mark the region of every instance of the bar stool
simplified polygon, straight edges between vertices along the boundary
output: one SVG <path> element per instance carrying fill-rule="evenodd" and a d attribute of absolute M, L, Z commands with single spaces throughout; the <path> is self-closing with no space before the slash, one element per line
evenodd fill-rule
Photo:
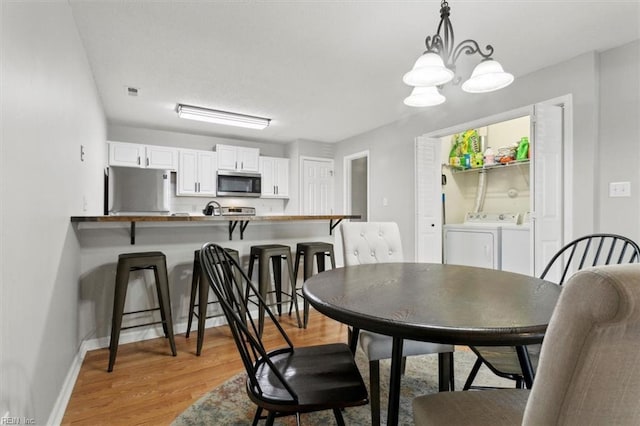
<path fill-rule="evenodd" d="M 289 296 L 289 303 L 295 305 L 298 326 L 302 328 L 299 314 L 297 300 L 295 296 L 295 276 L 293 270 L 291 248 L 286 245 L 273 244 L 252 246 L 251 245 L 248 275 L 251 279 L 255 261 L 258 260 L 258 282 L 259 292 L 262 298 L 266 299 L 267 293 L 275 293 L 276 297 L 276 305 L 279 317 L 281 316 L 282 294 Z M 281 264 L 282 259 L 286 260 L 287 267 L 291 285 L 291 293 L 282 292 L 282 275 Z M 259 333 L 262 334 L 264 323 L 264 307 L 259 308 Z M 272 264 L 275 290 L 271 291 L 267 290 L 271 281 L 269 267 L 269 260 Z"/>
<path fill-rule="evenodd" d="M 334 253 L 333 248 L 333 244 L 324 242 L 304 242 L 297 244 L 296 253 L 294 275 L 297 281 L 300 258 L 304 257 L 303 266 L 303 283 L 313 275 L 314 264 L 313 262 L 315 257 L 318 273 L 325 271 L 325 258 L 327 255 L 330 259 L 332 268 L 336 268 Z M 307 328 L 309 313 L 309 304 L 302 292 L 302 287 L 296 289 L 296 293 L 303 297 L 304 302 L 303 327 Z M 291 307 L 289 312 L 291 314 Z"/>
<path fill-rule="evenodd" d="M 191 329 L 192 321 L 194 314 L 198 319 L 198 327 L 196 355 L 200 357 L 204 338 L 205 324 L 205 320 L 210 318 L 224 316 L 223 312 L 207 316 L 207 306 L 211 304 L 217 304 L 218 300 L 208 301 L 209 289 L 209 284 L 205 274 L 202 274 L 202 270 L 200 266 L 200 257 L 199 259 L 200 250 L 195 250 L 194 257 L 189 312 L 187 328 L 185 336 L 188 339 Z M 231 255 L 239 265 L 239 255 L 238 251 L 230 248 L 223 249 Z M 198 313 L 194 313 L 196 305 L 198 308 Z M 195 303 L 196 297 L 198 293 L 198 304 Z"/>
<path fill-rule="evenodd" d="M 122 329 L 132 328 L 162 323 L 165 336 L 169 338 L 170 345 L 173 357 L 177 355 L 173 332 L 168 280 L 165 255 L 161 252 L 121 253 L 118 258 L 113 311 L 108 372 L 112 372 L 117 354 L 120 333 Z M 124 312 L 124 308 L 130 272 L 149 269 L 154 271 L 159 307 L 143 310 Z M 161 321 L 151 322 L 122 328 L 122 319 L 124 315 L 160 310 Z"/>

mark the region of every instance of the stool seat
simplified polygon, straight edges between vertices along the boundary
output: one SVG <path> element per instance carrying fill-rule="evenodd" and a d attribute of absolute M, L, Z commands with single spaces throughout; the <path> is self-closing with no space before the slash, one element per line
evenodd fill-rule
<path fill-rule="evenodd" d="M 164 335 L 169 339 L 172 355 L 177 355 L 173 331 L 166 259 L 165 255 L 157 250 L 152 252 L 125 253 L 118 255 L 118 260 L 115 284 L 114 304 L 113 309 L 108 371 L 112 372 L 115 363 L 121 330 L 131 328 L 146 326 L 161 323 L 163 327 Z M 129 280 L 130 272 L 146 269 L 153 270 L 159 307 L 131 312 L 124 312 L 124 307 Z M 122 327 L 122 320 L 124 315 L 153 311 L 160 310 L 161 321 L 150 322 L 126 327 Z"/>
<path fill-rule="evenodd" d="M 314 262 L 314 258 L 316 259 L 317 271 L 322 273 L 325 269 L 325 257 L 329 256 L 331 262 L 332 268 L 336 268 L 333 247 L 332 243 L 312 241 L 314 242 L 306 242 L 298 243 L 296 247 L 296 253 L 294 275 L 297 281 L 299 263 L 302 256 L 304 258 L 303 265 L 303 282 L 313 275 Z M 304 302 L 303 323 L 303 327 L 306 328 L 308 324 L 309 312 L 309 304 L 302 292 L 302 287 L 296 288 L 295 293 L 303 298 Z"/>
<path fill-rule="evenodd" d="M 289 297 L 290 308 L 289 313 L 294 305 L 295 306 L 298 325 L 301 328 L 301 323 L 298 310 L 297 299 L 295 296 L 295 276 L 293 270 L 291 248 L 286 245 L 277 244 L 251 245 L 250 252 L 250 258 L 248 275 L 251 279 L 255 261 L 258 260 L 258 284 L 260 296 L 266 300 L 267 293 L 275 293 L 276 297 L 276 305 L 279 317 L 281 316 L 282 294 Z M 289 293 L 282 291 L 282 258 L 286 261 L 287 269 L 291 285 L 291 290 Z M 262 334 L 264 323 L 264 306 L 259 307 L 259 333 Z M 269 292 L 268 288 L 271 281 L 269 267 L 269 261 L 271 261 L 274 279 L 274 290 Z"/>
<path fill-rule="evenodd" d="M 131 259 L 136 260 L 140 259 L 140 260 L 151 257 L 163 257 L 164 259 L 165 255 L 162 253 L 164 252 L 157 251 L 153 251 L 151 252 L 127 253 L 119 254 L 118 258 L 120 259 L 118 260 Z"/>
<path fill-rule="evenodd" d="M 207 315 L 207 305 L 220 303 L 217 300 L 209 302 L 208 298 L 209 294 L 209 284 L 206 275 L 202 273 L 202 269 L 200 263 L 200 249 L 194 251 L 194 257 L 189 309 L 188 322 L 185 337 L 188 338 L 190 333 L 192 323 L 192 319 L 194 315 L 198 318 L 198 326 L 196 355 L 200 357 L 204 338 L 205 323 L 206 319 L 217 317 L 224 316 L 223 312 L 211 315 Z M 235 261 L 239 264 L 239 251 L 229 248 L 224 248 L 224 251 L 230 254 Z M 198 303 L 196 304 L 196 295 L 198 295 Z M 196 305 L 198 307 L 198 313 L 195 312 Z"/>

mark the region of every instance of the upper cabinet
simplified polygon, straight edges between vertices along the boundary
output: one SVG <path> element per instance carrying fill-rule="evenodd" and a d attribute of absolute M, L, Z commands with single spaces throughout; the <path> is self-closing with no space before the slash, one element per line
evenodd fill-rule
<path fill-rule="evenodd" d="M 259 172 L 259 149 L 255 148 L 241 147 L 228 145 L 218 144 L 216 146 L 217 159 L 218 163 L 217 165 L 219 170 L 225 170 L 251 172 Z"/>
<path fill-rule="evenodd" d="M 170 147 L 118 142 L 108 142 L 109 150 L 109 166 L 115 166 L 145 168 L 175 170 L 177 167 L 177 161 L 178 153 L 176 148 Z"/>
<path fill-rule="evenodd" d="M 260 159 L 260 171 L 262 178 L 262 197 L 269 198 L 289 198 L 289 159 L 285 158 L 267 157 L 262 156 Z"/>
<path fill-rule="evenodd" d="M 179 166 L 177 174 L 176 187 L 176 195 L 181 196 L 216 196 L 216 170 L 217 157 L 216 153 L 211 151 L 205 151 L 182 149 L 179 152 Z"/>

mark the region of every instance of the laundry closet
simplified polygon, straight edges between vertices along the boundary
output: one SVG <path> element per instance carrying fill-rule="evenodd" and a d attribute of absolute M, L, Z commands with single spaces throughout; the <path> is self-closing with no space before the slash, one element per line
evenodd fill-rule
<path fill-rule="evenodd" d="M 522 117 L 474 129 L 441 138 L 443 228 L 442 226 L 443 263 L 483 267 L 527 274 L 532 274 L 532 261 L 530 215 L 533 198 L 531 193 L 532 159 L 533 148 L 530 144 L 530 116 Z"/>

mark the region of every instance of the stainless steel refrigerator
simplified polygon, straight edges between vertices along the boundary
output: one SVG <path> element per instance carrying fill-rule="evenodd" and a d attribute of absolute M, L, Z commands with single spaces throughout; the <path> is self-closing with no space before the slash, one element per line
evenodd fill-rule
<path fill-rule="evenodd" d="M 105 214 L 119 215 L 128 214 L 137 214 L 160 215 L 170 213 L 169 197 L 170 191 L 170 171 L 164 170 L 124 167 L 109 167 L 106 172 L 105 199 L 106 210 Z"/>

